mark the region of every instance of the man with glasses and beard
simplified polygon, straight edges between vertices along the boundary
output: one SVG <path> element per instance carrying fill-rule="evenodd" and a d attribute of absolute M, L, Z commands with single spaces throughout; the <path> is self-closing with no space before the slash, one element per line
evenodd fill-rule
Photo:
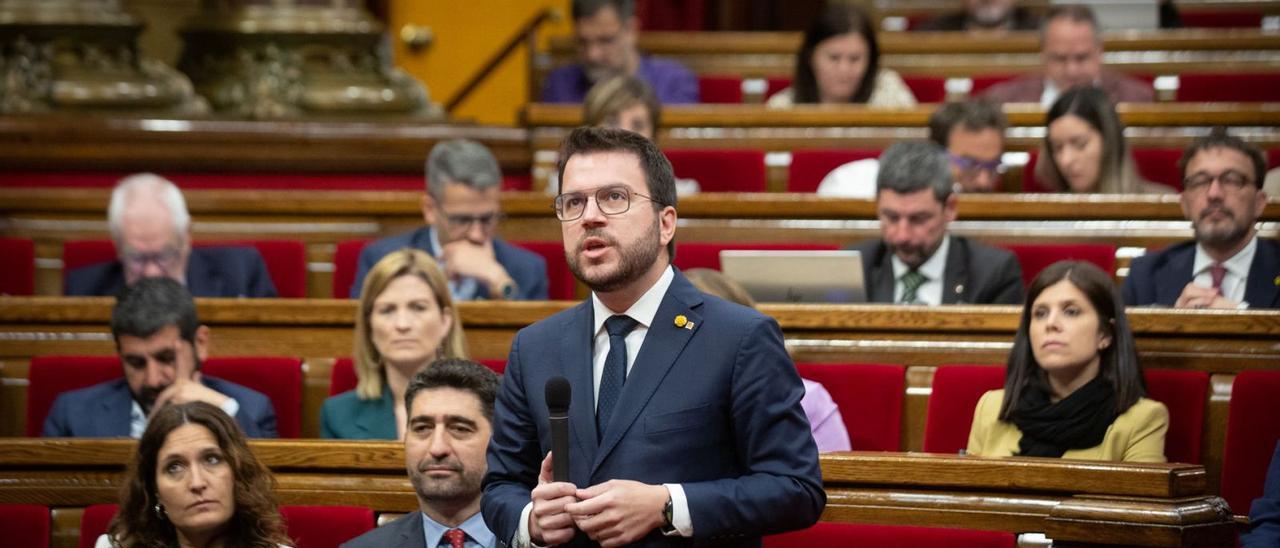
<path fill-rule="evenodd" d="M 544 300 L 548 298 L 548 285 L 545 260 L 535 253 L 510 244 L 495 236 L 496 228 L 502 217 L 500 199 L 502 176 L 497 161 L 487 148 L 472 140 L 456 139 L 441 142 L 433 147 L 426 162 L 426 188 L 420 205 L 426 225 L 411 232 L 382 239 L 365 246 L 359 257 L 357 274 L 349 293 L 351 298 L 359 298 L 364 279 L 370 269 L 385 255 L 405 247 L 425 251 L 439 262 L 449 280 L 450 291 L 455 300 L 497 299 L 504 300 Z"/>
<path fill-rule="evenodd" d="M 191 295 L 177 282 L 165 276 L 139 279 L 123 291 L 112 313 L 110 326 L 123 367 L 124 377 L 58 395 L 45 421 L 42 435 L 46 437 L 141 437 L 151 415 L 166 405 L 202 401 L 218 407 L 234 418 L 249 437 L 272 438 L 277 436 L 275 410 L 266 396 L 245 386 L 201 374 L 201 364 L 207 357 L 211 330 L 199 323 Z"/>
<path fill-rule="evenodd" d="M 567 137 L 560 154 L 561 191 L 554 204 L 570 269 L 593 292 L 589 300 L 523 329 L 515 336 L 497 402 L 481 511 L 498 540 L 516 545 L 759 546 L 763 535 L 808 527 L 817 520 L 825 504 L 816 448 L 800 403 L 805 391 L 775 321 L 751 309 L 700 293 L 671 264 L 677 220 L 675 184 L 670 164 L 652 142 L 627 130 L 579 127 Z M 564 377 L 572 388 L 569 411 L 569 454 L 552 454 L 546 386 L 553 377 Z M 568 459 L 568 482 L 552 474 L 558 459 Z"/>
<path fill-rule="evenodd" d="M 119 260 L 85 266 L 68 272 L 65 277 L 64 294 L 78 296 L 115 296 L 126 286 L 146 277 L 169 277 L 184 285 L 191 294 L 198 297 L 236 297 L 275 298 L 277 293 L 264 261 L 256 249 L 249 247 L 192 247 L 191 218 L 181 191 L 167 179 L 151 173 L 140 173 L 122 179 L 113 190 L 108 209 L 108 226 Z"/>
<path fill-rule="evenodd" d="M 396 547 L 401 548 L 449 546 L 453 548 L 488 548 L 498 545 L 480 513 L 481 481 L 486 469 L 485 452 L 490 438 L 495 399 L 499 381 L 496 373 L 481 365 L 464 359 L 450 358 L 436 361 L 417 373 L 406 388 L 405 397 L 407 424 L 404 442 L 406 467 L 419 502 L 419 510 L 366 533 L 344 544 L 344 548 Z"/>
<path fill-rule="evenodd" d="M 1194 229 L 1195 240 L 1170 246 L 1156 253 L 1134 259 L 1123 287 L 1124 299 L 1129 306 L 1158 305 L 1185 308 L 1280 308 L 1280 243 L 1259 238 L 1255 225 L 1266 206 L 1268 196 L 1262 189 L 1262 177 L 1265 172 L 1265 158 L 1258 148 L 1216 129 L 1212 135 L 1195 140 L 1187 149 L 1179 162 L 1184 181 L 1180 199 L 1182 210 Z"/>
<path fill-rule="evenodd" d="M 882 237 L 878 239 L 859 243 L 849 248 L 861 252 L 868 302 L 930 305 L 949 304 L 1017 304 L 1022 301 L 1023 289 L 1020 266 L 1012 253 L 950 234 L 947 227 L 957 216 L 957 198 L 953 191 L 951 170 L 945 150 L 933 143 L 916 141 L 893 144 L 881 156 L 876 182 L 876 208 Z"/>

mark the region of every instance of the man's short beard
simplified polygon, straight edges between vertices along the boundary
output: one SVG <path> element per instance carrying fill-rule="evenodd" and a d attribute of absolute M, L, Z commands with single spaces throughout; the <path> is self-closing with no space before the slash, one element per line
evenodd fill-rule
<path fill-rule="evenodd" d="M 588 279 L 585 271 L 580 263 L 581 239 L 573 252 L 567 254 L 568 263 L 572 273 L 593 291 L 599 293 L 608 293 L 622 288 L 642 277 L 653 265 L 657 260 L 662 248 L 660 230 L 656 218 L 653 224 L 653 230 L 647 231 L 647 235 L 631 247 L 623 248 L 613 239 L 589 229 L 583 236 L 583 241 L 588 237 L 604 238 L 620 252 L 620 259 L 617 270 L 596 279 Z"/>
<path fill-rule="evenodd" d="M 424 476 L 425 472 L 419 469 L 409 474 L 411 482 L 418 497 L 423 500 L 464 503 L 480 496 L 480 478 L 475 478 L 464 470 L 459 470 L 458 477 L 447 482 L 432 482 Z"/>
<path fill-rule="evenodd" d="M 1195 236 L 1197 242 L 1207 248 L 1216 249 L 1231 249 L 1249 235 L 1251 225 L 1240 223 L 1233 224 L 1228 228 L 1212 230 L 1206 230 L 1198 223 L 1194 223 L 1193 227 Z"/>

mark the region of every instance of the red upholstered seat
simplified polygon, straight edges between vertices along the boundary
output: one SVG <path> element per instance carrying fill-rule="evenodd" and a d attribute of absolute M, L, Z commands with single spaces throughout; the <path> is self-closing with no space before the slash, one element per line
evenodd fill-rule
<path fill-rule="evenodd" d="M 553 300 L 576 300 L 576 279 L 571 271 L 565 258 L 564 247 L 561 241 L 545 241 L 541 242 L 524 241 L 510 243 L 541 255 L 546 262 L 548 281 L 548 297 Z"/>
<path fill-rule="evenodd" d="M 306 249 L 302 241 L 290 240 L 256 240 L 252 241 L 217 241 L 195 242 L 194 247 L 212 247 L 229 246 L 254 247 L 262 257 L 278 293 L 281 298 L 303 298 L 307 297 L 306 286 L 307 271 Z M 81 267 L 115 260 L 117 256 L 113 241 L 108 240 L 70 240 L 63 243 L 63 269 L 64 281 L 67 273 Z"/>
<path fill-rule="evenodd" d="M 1264 15 L 1262 11 L 1227 9 L 1215 10 L 1210 9 L 1206 10 L 1180 10 L 1179 17 L 1184 27 L 1191 28 L 1250 28 L 1257 29 L 1261 27 Z"/>
<path fill-rule="evenodd" d="M 765 96 L 766 100 L 773 95 L 791 86 L 791 75 L 783 76 L 766 77 L 766 89 Z"/>
<path fill-rule="evenodd" d="M 1084 244 L 1003 244 L 1000 246 L 1014 253 L 1021 266 L 1024 285 L 1028 285 L 1043 269 L 1060 260 L 1079 260 L 1091 262 L 1114 277 L 1115 273 L 1115 264 L 1116 246 L 1108 244 Z"/>
<path fill-rule="evenodd" d="M 1184 73 L 1179 76 L 1179 85 L 1175 99 L 1180 102 L 1272 102 L 1280 100 L 1280 72 L 1269 72 L 1265 73 Z"/>
<path fill-rule="evenodd" d="M 31 359 L 28 374 L 26 436 L 31 437 L 41 436 L 43 425 L 53 403 L 60 393 L 86 387 L 123 376 L 122 366 L 117 356 L 36 356 Z"/>
<path fill-rule="evenodd" d="M 1012 548 L 1015 544 L 1015 535 L 1007 532 L 941 528 L 825 522 L 820 522 L 807 529 L 764 537 L 763 542 L 764 548 L 795 548 L 857 546 L 943 546 L 953 548 Z"/>
<path fill-rule="evenodd" d="M 923 448 L 924 452 L 947 453 L 957 453 L 966 447 L 976 405 L 984 392 L 1003 388 L 1005 369 L 1000 366 L 962 365 L 943 365 L 936 370 L 933 379 L 926 420 Z"/>
<path fill-rule="evenodd" d="M 40 505 L 22 504 L 0 504 L 0 531 L 3 531 L 6 545 L 18 547 L 41 548 L 48 548 L 50 544 L 51 533 L 50 522 L 50 511 L 48 507 Z"/>
<path fill-rule="evenodd" d="M 1016 78 L 1018 74 L 985 74 L 983 75 L 976 75 L 971 78 L 972 82 L 972 87 L 970 93 L 971 96 L 976 97 L 992 86 Z"/>
<path fill-rule="evenodd" d="M 742 80 L 741 76 L 727 75 L 702 75 L 698 77 L 700 97 L 700 102 L 709 104 L 716 103 L 743 103 Z"/>
<path fill-rule="evenodd" d="M 98 537 L 106 533 L 111 520 L 118 511 L 118 504 L 94 504 L 86 507 L 81 519 L 80 526 L 79 548 L 93 548 Z"/>
<path fill-rule="evenodd" d="M 902 77 L 905 83 L 911 91 L 917 101 L 921 103 L 940 103 L 946 101 L 946 88 L 945 88 L 947 77 L 943 76 L 923 75 L 903 75 Z"/>
<path fill-rule="evenodd" d="M 1201 464 L 1201 445 L 1209 385 L 1209 374 L 1205 372 L 1163 369 L 1145 369 L 1144 374 L 1148 390 L 1148 397 L 1164 404 L 1168 409 L 1170 415 L 1168 432 L 1166 436 L 1165 455 L 1169 462 Z"/>
<path fill-rule="evenodd" d="M 719 253 L 723 250 L 837 250 L 839 246 L 832 244 L 793 243 L 715 243 L 693 242 L 677 242 L 677 249 L 674 265 L 682 270 L 697 268 L 708 268 L 720 271 L 720 262 Z"/>
<path fill-rule="evenodd" d="M 815 192 L 823 180 L 830 172 L 846 163 L 859 160 L 878 157 L 882 151 L 877 149 L 824 149 L 802 150 L 793 150 L 788 177 L 788 192 Z"/>
<path fill-rule="evenodd" d="M 278 435 L 282 438 L 298 438 L 300 434 L 303 379 L 301 359 L 285 357 L 256 357 L 210 357 L 203 365 L 203 370 L 208 375 L 233 382 L 263 393 L 272 403 L 276 414 Z"/>
<path fill-rule="evenodd" d="M 803 378 L 820 383 L 831 395 L 839 409 L 849 435 L 852 450 L 887 451 L 899 451 L 900 445 L 905 376 L 905 367 L 901 365 L 834 363 L 797 363 L 797 369 Z"/>
<path fill-rule="evenodd" d="M 1223 458 L 1220 493 L 1236 514 L 1247 514 L 1253 500 L 1261 496 L 1267 468 L 1280 434 L 1280 396 L 1280 371 L 1248 370 L 1238 374 L 1233 382 Z"/>
<path fill-rule="evenodd" d="M 34 294 L 35 276 L 35 248 L 32 240 L 23 238 L 0 238 L 0 256 L 5 257 L 5 268 L 0 269 L 0 295 L 8 295 L 21 296 Z"/>
<path fill-rule="evenodd" d="M 371 242 L 366 239 L 347 240 L 336 243 L 334 258 L 334 271 L 332 281 L 332 298 L 348 298 L 350 294 L 350 289 L 356 277 L 359 256 L 363 248 Z"/>
<path fill-rule="evenodd" d="M 673 166 L 676 177 L 693 179 L 697 181 L 701 192 L 763 192 L 766 188 L 766 170 L 764 162 L 765 152 L 758 150 L 709 149 L 676 149 L 664 151 Z"/>
<path fill-rule="evenodd" d="M 504 373 L 506 365 L 506 358 L 500 358 L 496 359 L 480 359 L 474 360 L 489 368 L 499 375 Z"/>
<path fill-rule="evenodd" d="M 374 513 L 370 508 L 347 506 L 280 506 L 280 512 L 285 524 L 287 536 L 292 538 L 294 548 L 337 548 L 343 543 L 373 529 L 376 525 Z"/>
<path fill-rule="evenodd" d="M 1136 170 L 1141 177 L 1149 181 L 1171 187 L 1175 190 L 1181 190 L 1181 175 L 1177 167 L 1177 163 L 1182 154 L 1182 150 L 1166 148 L 1137 148 L 1132 151 Z M 1030 150 L 1028 160 L 1023 170 L 1022 187 L 1023 192 L 1051 192 L 1035 175 L 1035 169 L 1038 162 L 1039 150 Z"/>
<path fill-rule="evenodd" d="M 355 389 L 358 381 L 355 371 L 352 358 L 343 357 L 336 359 L 331 371 L 329 395 L 335 395 L 346 391 Z M 506 359 L 478 359 L 477 362 L 491 369 L 500 375 L 505 371 Z"/>
<path fill-rule="evenodd" d="M 1267 164 L 1269 168 L 1273 168 L 1280 167 L 1280 148 L 1275 149 L 1266 150 Z"/>

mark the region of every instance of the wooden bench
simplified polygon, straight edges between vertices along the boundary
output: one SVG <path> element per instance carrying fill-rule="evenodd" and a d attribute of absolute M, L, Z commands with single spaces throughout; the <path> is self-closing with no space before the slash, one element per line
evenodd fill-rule
<path fill-rule="evenodd" d="M 821 463 L 828 500 L 822 521 L 984 529 L 1012 532 L 1043 532 L 1059 543 L 1074 545 L 1208 546 L 1229 544 L 1238 526 L 1220 498 L 1211 495 L 1204 467 L 1178 464 L 1150 465 L 1046 459 L 989 459 L 923 454 L 853 452 L 822 455 Z M 276 476 L 278 500 L 283 504 L 366 506 L 380 513 L 415 512 L 418 503 L 405 473 L 402 444 L 390 442 L 290 441 L 252 440 L 251 447 Z M 44 504 L 54 509 L 54 546 L 74 546 L 80 509 L 91 504 L 116 502 L 126 463 L 132 459 L 136 442 L 125 440 L 49 440 L 27 439 L 0 443 L 0 503 Z"/>
<path fill-rule="evenodd" d="M 1021 310 L 1011 306 L 953 306 L 933 308 L 880 305 L 763 305 L 760 310 L 778 319 L 796 362 L 901 364 L 907 366 L 902 431 L 902 450 L 920 450 L 932 377 L 937 365 L 960 363 L 1003 365 L 1011 345 Z M 1212 376 L 1201 456 L 1215 490 L 1219 478 L 1231 384 L 1235 374 L 1246 369 L 1280 369 L 1280 349 L 1273 343 L 1280 334 L 1280 311 L 1251 311 L 1237 312 L 1130 309 L 1130 319 L 1144 366 L 1151 368 L 1205 371 Z M 211 355 L 291 356 L 304 358 L 303 437 L 318 437 L 319 408 L 327 394 L 333 358 L 352 354 L 355 301 L 342 300 L 239 300 L 198 299 L 200 319 L 212 329 Z M 27 360 L 38 355 L 112 355 L 116 351 L 107 327 L 112 301 L 106 298 L 33 298 L 6 298 L 0 308 L 0 436 L 18 436 L 24 429 Z M 515 331 L 573 304 L 564 302 L 464 303 L 459 304 L 472 357 L 504 359 Z"/>

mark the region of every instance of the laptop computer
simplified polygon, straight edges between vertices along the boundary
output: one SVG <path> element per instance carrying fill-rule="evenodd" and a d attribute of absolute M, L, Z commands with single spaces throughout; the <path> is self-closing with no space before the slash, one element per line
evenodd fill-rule
<path fill-rule="evenodd" d="M 866 291 L 861 256 L 859 251 L 799 250 L 725 250 L 720 252 L 721 270 L 728 277 L 740 283 L 758 303 L 866 303 Z"/>

